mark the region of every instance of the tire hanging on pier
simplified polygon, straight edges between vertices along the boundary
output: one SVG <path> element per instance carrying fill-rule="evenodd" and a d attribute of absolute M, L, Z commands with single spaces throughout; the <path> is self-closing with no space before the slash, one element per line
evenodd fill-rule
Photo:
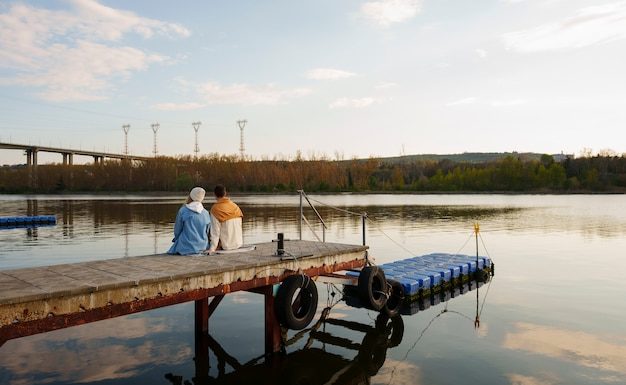
<path fill-rule="evenodd" d="M 390 287 L 390 292 L 389 297 L 384 305 L 383 310 L 390 318 L 394 317 L 398 315 L 403 304 L 404 298 L 404 290 L 402 285 L 397 281 L 389 279 L 387 282 Z"/>
<path fill-rule="evenodd" d="M 372 310 L 379 311 L 383 308 L 387 300 L 387 284 L 383 270 L 376 266 L 366 266 L 361 271 L 358 280 L 358 290 L 363 306 Z"/>
<path fill-rule="evenodd" d="M 286 278 L 282 283 L 278 290 L 275 300 L 275 305 L 276 315 L 281 325 L 293 330 L 301 330 L 308 326 L 315 314 L 318 302 L 318 294 L 316 286 L 313 280 L 309 277 L 305 275 L 293 275 Z"/>

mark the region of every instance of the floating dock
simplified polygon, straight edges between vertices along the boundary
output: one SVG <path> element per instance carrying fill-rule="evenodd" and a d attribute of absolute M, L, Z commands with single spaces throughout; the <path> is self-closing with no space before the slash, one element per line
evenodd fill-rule
<path fill-rule="evenodd" d="M 55 215 L 37 215 L 33 216 L 7 216 L 0 217 L 0 227 L 13 227 L 34 225 L 43 224 L 49 225 L 52 224 L 56 224 L 57 219 Z"/>
<path fill-rule="evenodd" d="M 395 280 L 401 283 L 406 294 L 413 300 L 420 295 L 427 295 L 470 280 L 471 275 L 480 270 L 491 271 L 492 262 L 489 257 L 458 254 L 434 253 L 379 265 L 384 272 L 387 279 Z"/>
<path fill-rule="evenodd" d="M 311 277 L 365 266 L 368 246 L 294 240 L 284 242 L 285 255 L 279 256 L 274 242 L 255 244 L 256 250 L 237 253 L 193 256 L 153 255 L 0 271 L 0 345 L 7 340 L 190 301 L 195 301 L 196 330 L 208 331 L 208 319 L 226 293 L 245 290 L 263 294 L 265 298 L 266 353 L 280 350 L 280 328 L 275 318 L 272 286 L 290 275 L 301 272 Z M 214 297 L 209 305 L 209 297 Z"/>
<path fill-rule="evenodd" d="M 490 258 L 483 256 L 474 256 L 458 254 L 434 253 L 430 254 L 378 265 L 383 271 L 386 279 L 398 281 L 403 286 L 405 297 L 405 302 L 409 303 L 425 296 L 456 287 L 471 280 L 478 271 L 483 271 L 491 274 L 493 265 Z M 358 276 L 360 272 L 350 271 L 347 276 Z"/>

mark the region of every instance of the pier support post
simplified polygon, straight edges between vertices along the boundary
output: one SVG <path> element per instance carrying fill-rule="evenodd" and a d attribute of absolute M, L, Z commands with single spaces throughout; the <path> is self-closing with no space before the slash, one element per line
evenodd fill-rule
<path fill-rule="evenodd" d="M 208 327 L 209 311 L 208 300 L 206 297 L 205 299 L 197 300 L 195 302 L 195 329 L 196 335 L 199 333 L 204 334 L 208 333 Z"/>
<path fill-rule="evenodd" d="M 209 314 L 208 297 L 200 300 L 196 300 L 194 304 L 195 312 L 194 332 L 195 346 L 195 377 L 199 380 L 207 381 L 210 367 L 209 366 L 208 325 Z"/>
<path fill-rule="evenodd" d="M 273 295 L 273 286 L 271 285 L 260 287 L 258 292 L 264 295 L 265 311 L 265 353 L 268 354 L 279 352 L 281 348 L 281 331 L 280 326 L 275 314 L 275 299 Z"/>
<path fill-rule="evenodd" d="M 33 167 L 37 167 L 38 161 L 37 157 L 38 155 L 38 150 L 36 149 L 32 149 L 31 158 L 32 156 L 32 165 Z"/>
<path fill-rule="evenodd" d="M 248 291 L 264 295 L 265 331 L 265 355 L 280 352 L 281 348 L 281 329 L 275 313 L 275 299 L 273 293 L 273 285 L 267 285 L 254 288 Z"/>
<path fill-rule="evenodd" d="M 68 162 L 70 166 L 73 165 L 73 155 L 75 154 L 71 153 L 66 154 L 68 155 Z"/>
<path fill-rule="evenodd" d="M 68 155 L 67 153 L 63 153 L 62 155 L 63 161 L 63 165 L 65 166 L 67 165 L 67 161 Z"/>

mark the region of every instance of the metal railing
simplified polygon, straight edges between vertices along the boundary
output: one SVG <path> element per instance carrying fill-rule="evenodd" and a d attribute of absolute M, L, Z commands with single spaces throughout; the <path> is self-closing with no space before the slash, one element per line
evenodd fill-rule
<path fill-rule="evenodd" d="M 303 190 L 298 190 L 300 197 L 300 209 L 299 232 L 299 239 L 302 240 L 302 227 L 303 221 L 307 225 L 313 234 L 318 240 L 318 241 L 325 242 L 326 237 L 325 236 L 327 226 L 323 219 L 317 210 L 311 202 L 306 194 Z M 319 222 L 322 226 L 322 238 L 321 240 L 304 214 L 303 197 L 316 215 Z"/>
<path fill-rule="evenodd" d="M 300 202 L 299 209 L 300 207 L 299 230 L 299 239 L 302 240 L 303 227 L 303 223 L 307 225 L 317 240 L 321 242 L 325 242 L 326 238 L 325 234 L 328 227 L 324 221 L 320 214 L 304 191 L 305 190 L 297 190 L 300 196 Z M 315 214 L 322 228 L 322 239 L 319 238 L 313 227 L 304 214 L 304 199 Z M 366 212 L 360 213 L 356 213 L 321 203 L 323 202 L 316 201 L 319 203 L 336 210 L 361 217 L 362 227 L 362 244 L 366 246 L 366 221 L 368 217 Z"/>

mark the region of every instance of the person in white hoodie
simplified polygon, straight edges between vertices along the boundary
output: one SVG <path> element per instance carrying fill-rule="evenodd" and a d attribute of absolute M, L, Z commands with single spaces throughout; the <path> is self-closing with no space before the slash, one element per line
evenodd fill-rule
<path fill-rule="evenodd" d="M 207 249 L 209 245 L 208 234 L 211 224 L 210 213 L 203 207 L 202 202 L 206 193 L 204 189 L 200 187 L 194 187 L 190 192 L 186 202 L 179 210 L 176 219 L 174 227 L 174 235 L 173 244 L 167 253 L 184 255 L 197 254 L 201 253 Z"/>

